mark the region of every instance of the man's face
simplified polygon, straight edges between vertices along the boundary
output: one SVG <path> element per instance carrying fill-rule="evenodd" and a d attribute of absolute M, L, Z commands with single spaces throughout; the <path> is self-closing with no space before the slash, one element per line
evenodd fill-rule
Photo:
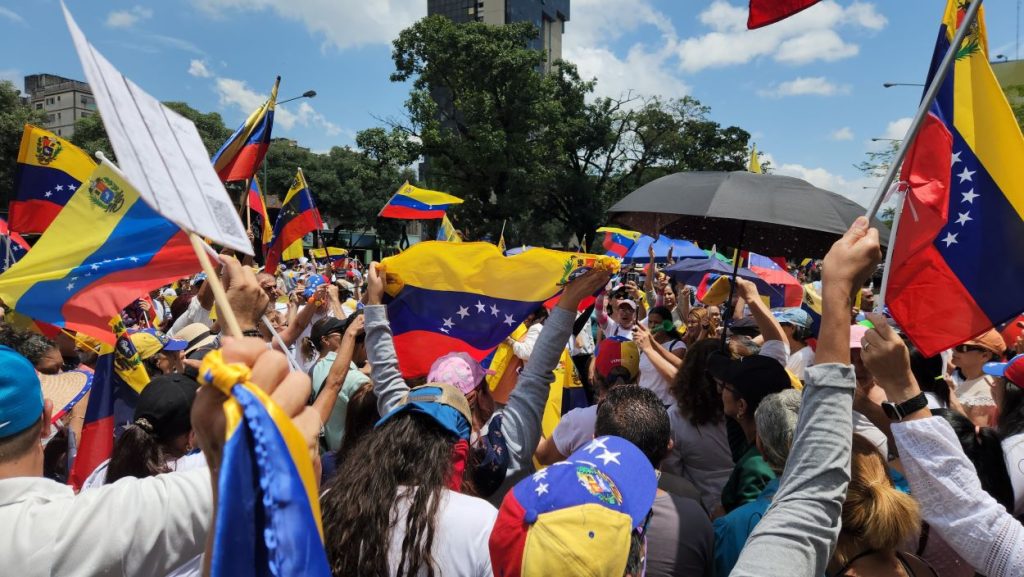
<path fill-rule="evenodd" d="M 53 375 L 58 374 L 62 369 L 64 362 L 59 349 L 51 346 L 37 364 L 35 368 L 40 374 Z"/>
<path fill-rule="evenodd" d="M 275 302 L 277 300 L 279 292 L 276 279 L 275 277 L 267 274 L 261 274 L 259 277 L 259 282 L 261 287 L 268 296 L 271 302 Z"/>
<path fill-rule="evenodd" d="M 863 288 L 861 292 L 861 310 L 867 312 L 873 311 L 874 307 L 874 294 L 872 288 Z"/>
<path fill-rule="evenodd" d="M 182 351 L 162 351 L 156 354 L 156 365 L 161 374 L 166 374 L 179 373 L 183 372 Z"/>
<path fill-rule="evenodd" d="M 615 321 L 624 328 L 630 328 L 635 321 L 636 315 L 636 310 L 628 304 L 624 303 L 619 303 L 615 309 L 616 315 Z"/>

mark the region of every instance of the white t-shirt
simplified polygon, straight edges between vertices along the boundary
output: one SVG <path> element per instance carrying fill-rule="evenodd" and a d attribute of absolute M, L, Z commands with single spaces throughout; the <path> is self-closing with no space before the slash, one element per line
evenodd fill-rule
<path fill-rule="evenodd" d="M 440 495 L 441 501 L 438 507 L 432 551 L 436 566 L 435 573 L 447 577 L 493 577 L 488 542 L 498 512 L 494 506 L 482 499 L 443 489 Z M 392 513 L 394 521 L 389 546 L 389 570 L 394 575 L 401 560 L 401 549 L 405 534 L 405 521 L 409 506 L 408 487 L 401 487 Z M 426 576 L 427 572 L 421 569 L 418 575 Z"/>
<path fill-rule="evenodd" d="M 619 337 L 628 340 L 633 340 L 633 334 L 632 329 L 625 329 L 609 316 L 604 323 L 600 325 L 605 338 Z"/>
<path fill-rule="evenodd" d="M 786 367 L 790 354 L 788 343 L 780 340 L 770 340 L 763 343 L 760 350 L 759 355 L 775 359 L 781 366 Z"/>
<path fill-rule="evenodd" d="M 586 407 L 574 409 L 563 415 L 552 434 L 552 440 L 559 452 L 566 457 L 570 456 L 573 452 L 593 439 L 596 424 L 597 404 Z"/>
<path fill-rule="evenodd" d="M 639 376 L 638 383 L 641 387 L 646 388 L 654 392 L 664 405 L 671 405 L 676 402 L 670 391 L 670 383 L 657 369 L 646 353 L 641 352 L 639 360 Z M 662 345 L 671 352 L 686 349 L 686 345 L 680 340 L 676 339 Z"/>
<path fill-rule="evenodd" d="M 786 364 L 786 368 L 801 380 L 804 380 L 804 372 L 807 367 L 813 366 L 815 359 L 815 352 L 809 345 L 789 355 L 788 360 Z"/>

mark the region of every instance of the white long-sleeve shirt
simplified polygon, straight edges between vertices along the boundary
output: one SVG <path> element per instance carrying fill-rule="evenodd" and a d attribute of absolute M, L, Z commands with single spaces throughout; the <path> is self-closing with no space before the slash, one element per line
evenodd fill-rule
<path fill-rule="evenodd" d="M 1024 527 L 982 488 L 975 468 L 963 452 L 962 447 L 950 424 L 941 417 L 934 417 L 892 424 L 892 432 L 913 494 L 921 506 L 922 518 L 968 563 L 980 573 L 992 577 L 1007 577 L 1024 575 Z"/>
<path fill-rule="evenodd" d="M 142 479 L 126 478 L 109 485 L 75 495 L 71 487 L 40 477 L 23 477 L 0 480 L 0 552 L 0 573 L 22 577 L 80 576 L 119 577 L 126 575 L 165 575 L 204 552 L 212 511 L 212 496 L 208 469 L 179 473 L 170 473 Z"/>
<path fill-rule="evenodd" d="M 527 332 L 522 341 L 515 342 L 512 346 L 513 353 L 519 358 L 525 362 L 530 358 L 535 344 L 543 329 L 543 324 L 535 323 L 529 327 Z"/>

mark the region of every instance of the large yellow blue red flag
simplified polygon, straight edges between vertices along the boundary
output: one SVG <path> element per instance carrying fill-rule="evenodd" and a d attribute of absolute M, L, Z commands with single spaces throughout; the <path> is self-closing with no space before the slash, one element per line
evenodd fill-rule
<path fill-rule="evenodd" d="M 597 229 L 597 232 L 605 232 L 605 237 L 603 243 L 603 249 L 605 247 L 607 256 L 614 256 L 622 260 L 636 242 L 642 235 L 640 232 L 633 231 L 612 227 L 602 227 Z"/>
<path fill-rule="evenodd" d="M 231 135 L 214 156 L 212 161 L 217 174 L 223 182 L 251 179 L 264 158 L 269 147 L 280 77 L 277 77 L 269 98 L 266 102 L 250 114 L 246 121 Z"/>
<path fill-rule="evenodd" d="M 212 577 L 250 577 L 295 576 L 331 577 L 323 544 L 323 535 L 316 479 L 308 447 L 302 435 L 288 417 L 264 391 L 250 381 L 250 372 L 247 366 L 226 363 L 219 350 L 207 354 L 199 370 L 200 381 L 209 386 L 213 386 L 229 397 L 223 405 L 226 423 L 226 437 L 218 483 L 218 501 L 215 521 L 211 573 Z"/>
<path fill-rule="evenodd" d="M 193 273 L 201 268 L 187 236 L 179 227 L 156 212 L 140 199 L 138 192 L 105 164 L 100 164 L 80 187 L 44 234 L 24 257 L 0 276 L 0 299 L 19 313 L 39 321 L 80 332 L 112 345 L 116 341 L 109 325 L 110 319 L 141 295 Z"/>
<path fill-rule="evenodd" d="M 391 198 L 378 215 L 379 217 L 401 219 L 434 219 L 444 217 L 449 206 L 463 203 L 462 199 L 445 193 L 416 187 L 406 181 L 396 194 Z"/>
<path fill-rule="evenodd" d="M 955 47 L 955 64 L 945 79 L 903 166 L 902 179 L 910 184 L 893 249 L 886 303 L 895 319 L 923 354 L 930 356 L 965 341 L 1019 314 L 1024 308 L 1024 292 L 1014 289 L 1024 277 L 1024 172 L 1020 171 L 1024 150 L 1024 138 L 1004 94 L 990 66 L 983 7 L 961 45 Z M 940 28 L 929 75 L 929 84 L 949 47 L 970 3 L 965 0 L 948 0 Z"/>
<path fill-rule="evenodd" d="M 617 270 L 619 263 L 607 257 L 535 248 L 511 257 L 504 257 L 496 246 L 487 242 L 456 243 L 429 241 L 414 245 L 398 255 L 383 260 L 386 270 L 385 293 L 400 367 L 406 378 L 426 375 L 433 361 L 450 352 L 464 351 L 478 361 L 483 359 L 546 301 L 561 291 L 561 286 L 581 270 L 597 266 Z"/>
<path fill-rule="evenodd" d="M 10 201 L 8 222 L 10 230 L 23 233 L 41 233 L 47 228 L 81 184 L 95 169 L 96 163 L 82 150 L 51 132 L 30 124 L 25 124 L 18 155 L 15 179 L 14 198 Z"/>
<path fill-rule="evenodd" d="M 293 183 L 284 200 L 274 227 L 272 239 L 267 250 L 265 271 L 274 275 L 280 262 L 291 257 L 297 258 L 302 255 L 302 238 L 309 233 L 322 229 L 323 223 L 312 196 L 302 170 L 299 169 Z"/>

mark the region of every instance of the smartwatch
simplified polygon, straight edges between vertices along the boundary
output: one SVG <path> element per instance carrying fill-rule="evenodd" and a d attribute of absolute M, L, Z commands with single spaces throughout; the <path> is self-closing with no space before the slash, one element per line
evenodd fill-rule
<path fill-rule="evenodd" d="M 899 422 L 904 420 L 908 415 L 927 407 L 928 403 L 927 398 L 923 392 L 901 403 L 893 403 L 887 401 L 880 403 L 886 415 L 893 421 Z"/>

